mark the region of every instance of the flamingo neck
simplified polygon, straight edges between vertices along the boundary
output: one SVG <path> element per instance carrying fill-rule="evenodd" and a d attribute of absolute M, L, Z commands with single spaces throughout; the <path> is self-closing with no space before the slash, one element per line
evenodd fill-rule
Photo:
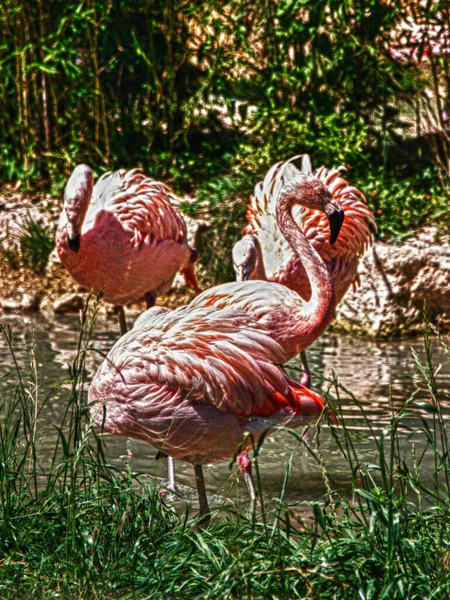
<path fill-rule="evenodd" d="M 312 342 L 323 332 L 332 320 L 336 304 L 334 290 L 331 279 L 325 264 L 296 223 L 292 215 L 292 207 L 296 204 L 303 205 L 301 191 L 297 190 L 295 194 L 288 193 L 281 197 L 277 206 L 277 217 L 280 228 L 286 240 L 303 265 L 311 287 L 311 295 L 309 301 L 302 305 L 296 316 L 293 315 L 294 321 L 293 325 L 301 334 Z"/>
<path fill-rule="evenodd" d="M 257 237 L 258 236 L 254 236 L 254 245 L 256 256 L 255 264 L 250 279 L 257 280 L 261 280 L 266 281 L 267 279 L 261 247 L 261 246 Z"/>

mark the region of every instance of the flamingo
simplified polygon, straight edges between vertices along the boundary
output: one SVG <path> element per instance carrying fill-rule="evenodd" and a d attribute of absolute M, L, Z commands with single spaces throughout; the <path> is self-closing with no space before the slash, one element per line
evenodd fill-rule
<path fill-rule="evenodd" d="M 181 215 L 171 204 L 174 194 L 167 185 L 147 177 L 138 170 L 109 172 L 100 177 L 95 185 L 91 169 L 85 165 L 78 165 L 74 170 L 66 186 L 64 194 L 64 206 L 57 229 L 56 245 L 59 258 L 70 273 L 79 284 L 98 293 L 104 288 L 104 300 L 119 306 L 119 317 L 122 335 L 127 331 L 123 306 L 146 297 L 147 307 L 153 306 L 157 297 L 167 292 L 171 286 L 177 272 L 181 270 L 188 285 L 199 293 L 193 264 L 197 257 L 197 251 L 188 245 L 186 225 Z"/>
<path fill-rule="evenodd" d="M 335 293 L 329 272 L 320 256 L 295 221 L 292 213 L 297 206 L 324 213 L 330 224 L 330 247 L 337 241 L 343 222 L 344 214 L 338 202 L 334 199 L 326 185 L 313 175 L 297 171 L 295 179 L 290 176 L 289 163 L 278 169 L 271 181 L 270 192 L 276 203 L 275 214 L 279 236 L 287 245 L 297 264 L 302 264 L 310 290 L 309 300 L 305 301 L 297 292 L 279 283 L 268 281 L 252 280 L 222 284 L 205 291 L 193 300 L 192 306 L 215 306 L 219 308 L 233 308 L 243 310 L 257 319 L 283 348 L 288 361 L 310 345 L 320 336 L 332 320 L 335 306 Z M 274 247 L 274 254 L 278 250 Z"/>
<path fill-rule="evenodd" d="M 94 422 L 106 432 L 145 441 L 172 457 L 194 464 L 201 517 L 208 515 L 209 511 L 202 469 L 204 463 L 231 460 L 239 450 L 241 466 L 248 469 L 247 452 L 266 430 L 271 434 L 281 427 L 294 428 L 309 422 L 321 414 L 326 403 L 320 395 L 289 379 L 281 367 L 276 364 L 285 362 L 284 350 L 255 318 L 240 310 L 196 306 L 192 304 L 172 311 L 153 309 L 130 331 L 117 342 L 95 374 L 89 390 L 90 411 Z"/>
<path fill-rule="evenodd" d="M 285 361 L 288 361 L 315 341 L 327 327 L 333 317 L 335 302 L 333 287 L 330 276 L 323 262 L 293 219 L 292 210 L 298 205 L 322 211 L 327 215 L 330 223 L 330 241 L 332 245 L 336 241 L 343 222 L 343 212 L 324 184 L 312 175 L 301 173 L 294 179 L 285 180 L 289 172 L 280 168 L 273 183 L 273 193 L 276 198 L 276 215 L 280 230 L 294 252 L 301 258 L 312 283 L 312 293 L 309 301 L 305 302 L 299 294 L 278 283 L 255 280 L 218 285 L 202 293 L 191 302 L 190 307 L 208 307 L 213 306 L 220 309 L 237 309 L 255 318 L 283 348 Z M 135 330 L 151 327 L 156 308 L 152 308 L 141 315 L 134 325 Z M 239 464 L 248 484 L 249 492 L 252 500 L 255 496 L 247 474 L 250 469 L 249 461 L 245 456 Z M 169 459 L 169 488 L 174 489 L 173 464 Z"/>
<path fill-rule="evenodd" d="M 355 287 L 359 284 L 358 262 L 372 243 L 371 229 L 377 230 L 372 213 L 365 203 L 364 195 L 357 188 L 350 186 L 341 174 L 341 170 L 322 167 L 313 172 L 309 155 L 303 155 L 301 172 L 292 163 L 300 156 L 295 156 L 284 163 L 280 162 L 273 165 L 262 182 L 258 183 L 247 210 L 248 225 L 243 229 L 244 237 L 233 247 L 233 263 L 238 281 L 253 280 L 267 280 L 283 284 L 300 295 L 304 300 L 309 301 L 312 293 L 310 279 L 303 263 L 301 254 L 295 251 L 278 224 L 276 216 L 277 184 L 280 172 L 284 173 L 285 181 L 294 181 L 303 175 L 311 174 L 323 183 L 344 212 L 345 220 L 335 244 L 327 239 L 329 227 L 324 214 L 306 206 L 301 207 L 294 215 L 295 221 L 324 262 L 331 277 L 337 305 L 351 286 Z M 301 353 L 304 370 L 303 383 L 309 386 L 309 370 L 304 349 Z"/>

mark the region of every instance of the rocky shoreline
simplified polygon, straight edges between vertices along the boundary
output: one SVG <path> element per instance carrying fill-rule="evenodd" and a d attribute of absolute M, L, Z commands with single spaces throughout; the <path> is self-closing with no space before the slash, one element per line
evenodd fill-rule
<path fill-rule="evenodd" d="M 385 338 L 413 335 L 423 332 L 423 311 L 426 304 L 430 321 L 443 333 L 450 333 L 450 242 L 448 238 L 438 238 L 436 228 L 427 228 L 417 233 L 402 244 L 388 244 L 377 241 L 360 263 L 360 286 L 348 293 L 336 312 L 333 328 L 375 338 Z M 88 294 L 65 271 L 54 251 L 44 272 L 38 273 L 22 265 L 15 268 L 8 263 L 4 251 L 17 240 L 17 233 L 24 219 L 29 218 L 51 231 L 55 230 L 60 210 L 59 203 L 49 196 L 33 199 L 27 197 L 14 190 L 7 190 L 0 198 L 0 308 L 4 313 L 41 311 L 48 314 L 78 313 L 84 305 Z M 186 288 L 180 278 L 171 292 L 157 302 L 172 307 L 189 302 L 193 293 Z M 188 218 L 190 242 L 194 245 L 199 222 Z M 146 308 L 142 301 L 130 307 L 127 312 L 135 316 Z M 105 303 L 100 309 L 104 314 L 113 316 L 116 308 Z"/>
<path fill-rule="evenodd" d="M 450 245 L 448 237 L 439 239 L 435 228 L 428 228 L 421 231 L 401 244 L 389 244 L 378 242 L 368 251 L 360 264 L 359 270 L 361 283 L 357 289 L 349 292 L 338 308 L 335 323 L 338 328 L 376 338 L 398 337 L 417 334 L 423 332 L 424 311 L 426 306 L 429 320 L 444 334 L 450 332 Z"/>

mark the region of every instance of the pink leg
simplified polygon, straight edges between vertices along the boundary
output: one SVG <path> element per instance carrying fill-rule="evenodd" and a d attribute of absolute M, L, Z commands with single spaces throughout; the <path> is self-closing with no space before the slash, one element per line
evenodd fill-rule
<path fill-rule="evenodd" d="M 306 351 L 302 351 L 300 355 L 301 360 L 301 364 L 303 368 L 303 372 L 301 377 L 300 382 L 304 387 L 310 388 L 311 384 L 311 380 L 308 363 L 306 353 Z"/>
<path fill-rule="evenodd" d="M 256 500 L 256 494 L 253 480 L 251 470 L 251 461 L 247 453 L 241 453 L 237 458 L 237 462 L 238 466 L 242 473 L 250 496 L 251 502 L 252 507 Z"/>

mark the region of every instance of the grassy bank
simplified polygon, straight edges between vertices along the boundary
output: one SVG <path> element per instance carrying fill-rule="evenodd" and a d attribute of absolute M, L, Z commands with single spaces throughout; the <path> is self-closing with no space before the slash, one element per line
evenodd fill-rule
<path fill-rule="evenodd" d="M 360 458 L 344 418 L 341 427 L 332 430 L 337 450 L 345 457 L 353 491 L 344 495 L 334 490 L 319 448 L 324 424 L 317 427 L 313 452 L 330 492 L 320 500 L 296 506 L 286 504 L 283 494 L 289 478 L 289 463 L 278 501 L 269 503 L 263 497 L 254 516 L 234 502 L 214 510 L 212 522 L 199 532 L 194 512 L 176 515 L 160 496 L 158 489 L 147 476 L 107 464 L 102 440 L 90 426 L 85 403 L 87 386 L 84 362 L 88 353 L 96 351 L 90 340 L 95 323 L 95 308 L 84 313 L 77 355 L 64 389 L 65 413 L 61 423 L 47 423 L 47 427 L 56 427 L 59 433 L 51 462 L 42 460 L 42 435 L 40 415 L 46 400 L 41 396 L 31 349 L 28 373 L 19 367 L 7 376 L 16 388 L 1 398 L 0 447 L 0 596 L 6 598 L 318 598 L 447 598 L 450 592 L 448 565 L 450 558 L 450 490 L 449 441 L 440 403 L 447 398 L 436 382 L 437 367 L 433 365 L 428 325 L 425 329 L 426 360 L 417 359 L 417 387 L 427 392 L 427 401 L 418 403 L 415 393 L 397 410 L 393 410 L 391 423 L 380 433 L 375 431 L 367 418 L 367 428 L 378 450 L 369 465 Z M 330 385 L 331 400 L 339 413 L 341 389 L 336 381 Z M 2 343 L 10 346 L 14 357 L 14 335 L 1 325 Z M 415 436 L 426 437 L 425 449 L 415 453 Z M 364 417 L 364 407 L 354 398 L 355 407 Z M 263 477 L 265 467 L 261 458 L 258 467 Z M 412 429 L 412 414 L 420 425 Z M 432 460 L 433 473 L 424 469 Z M 291 443 L 303 443 L 299 435 Z M 441 339 L 448 357 L 450 352 Z"/>

